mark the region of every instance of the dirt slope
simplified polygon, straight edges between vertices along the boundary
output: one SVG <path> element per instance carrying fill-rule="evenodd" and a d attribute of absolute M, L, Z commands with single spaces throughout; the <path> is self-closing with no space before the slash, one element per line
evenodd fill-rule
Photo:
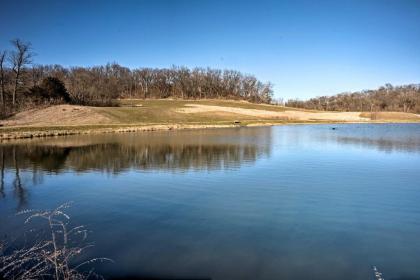
<path fill-rule="evenodd" d="M 20 126 L 24 125 L 39 126 L 68 125 L 76 125 L 99 124 L 110 123 L 113 121 L 105 116 L 96 112 L 94 108 L 85 106 L 63 105 L 57 105 L 55 106 L 51 106 L 46 108 L 29 110 L 19 113 L 8 119 L 0 122 L 4 126 Z"/>

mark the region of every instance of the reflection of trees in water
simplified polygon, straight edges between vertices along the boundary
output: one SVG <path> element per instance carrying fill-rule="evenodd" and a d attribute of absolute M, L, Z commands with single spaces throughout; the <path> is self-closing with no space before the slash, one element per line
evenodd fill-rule
<path fill-rule="evenodd" d="M 36 166 L 42 167 L 42 169 L 57 173 L 61 171 L 65 165 L 68 156 L 72 148 L 67 148 L 51 147 L 45 146 L 47 147 L 38 147 L 36 146 L 31 148 L 26 152 L 24 151 L 23 157 L 27 158 Z"/>
<path fill-rule="evenodd" d="M 136 138 L 129 141 L 125 138 L 117 139 L 107 138 L 103 141 L 91 141 L 87 141 L 82 144 L 68 145 L 72 143 L 62 145 L 44 142 L 29 142 L 17 144 L 6 144 L 0 145 L 1 172 L 0 185 L 0 198 L 5 196 L 5 188 L 10 187 L 18 201 L 18 207 L 25 206 L 27 199 L 26 185 L 28 180 L 22 180 L 22 174 L 27 179 L 28 175 L 32 176 L 32 185 L 42 182 L 44 173 L 51 173 L 58 174 L 67 170 L 79 172 L 94 170 L 117 174 L 126 170 L 134 169 L 139 170 L 157 170 L 174 171 L 231 169 L 240 167 L 244 162 L 254 162 L 262 155 L 270 155 L 270 134 L 250 135 L 235 135 L 236 138 L 228 138 L 233 136 L 222 138 L 218 135 L 206 134 L 199 137 L 185 138 L 185 136 L 172 138 L 159 137 L 155 138 Z"/>
<path fill-rule="evenodd" d="M 13 176 L 13 180 L 11 184 L 13 189 L 13 193 L 16 198 L 18 202 L 18 209 L 22 209 L 23 207 L 27 205 L 27 193 L 25 188 L 23 185 L 21 177 L 21 172 L 18 149 L 16 147 L 12 147 L 11 149 L 7 151 L 4 149 L 0 149 L 1 158 L 0 185 L 0 197 L 4 199 L 6 195 L 5 192 L 5 177 L 7 169 L 14 169 Z"/>
<path fill-rule="evenodd" d="M 4 198 L 5 196 L 4 190 L 4 186 L 5 164 L 5 156 L 3 150 L 1 150 L 1 164 L 0 181 L 0 197 Z"/>
<path fill-rule="evenodd" d="M 78 171 L 83 171 L 91 169 L 100 170 L 117 173 L 130 168 L 141 170 L 183 170 L 198 169 L 213 170 L 217 169 L 238 167 L 244 161 L 256 161 L 258 154 L 257 149 L 255 145 L 176 145 L 154 145 L 126 146 L 114 143 L 90 146 L 76 149 L 69 154 L 67 162 L 67 166 Z"/>
<path fill-rule="evenodd" d="M 15 177 L 13 183 L 15 198 L 16 196 L 19 203 L 18 206 L 19 210 L 20 209 L 27 204 L 27 195 L 26 191 L 23 186 L 20 174 L 20 169 L 16 152 L 16 147 L 14 147 L 13 150 L 13 160 L 15 172 Z"/>
<path fill-rule="evenodd" d="M 77 171 L 97 170 L 116 173 L 129 169 L 150 170 L 156 169 L 171 170 L 182 170 L 201 169 L 210 170 L 239 167 L 244 162 L 255 161 L 260 155 L 269 153 L 267 149 L 253 144 L 244 144 L 236 145 L 232 144 L 220 145 L 179 145 L 163 144 L 155 145 L 151 144 L 131 145 L 126 145 L 119 143 L 107 143 L 76 147 L 34 146 L 26 145 L 1 147 L 5 162 L 3 166 L 14 169 L 16 173 L 16 184 L 20 183 L 19 176 L 20 169 L 28 170 L 35 173 L 40 170 L 56 173 L 61 173 L 65 168 Z"/>
<path fill-rule="evenodd" d="M 337 126 L 337 130 L 331 130 L 330 127 L 319 127 L 322 129 L 313 130 L 307 141 L 313 141 L 314 137 L 320 146 L 323 142 L 333 143 L 337 143 L 341 145 L 346 145 L 357 146 L 369 149 L 375 149 L 384 152 L 391 152 L 395 151 L 402 152 L 420 152 L 420 126 L 418 125 L 405 124 L 401 125 L 393 124 L 388 124 L 384 125 L 376 124 L 350 125 Z"/>
<path fill-rule="evenodd" d="M 344 144 L 358 145 L 364 147 L 372 148 L 372 147 L 377 149 L 381 151 L 390 152 L 395 151 L 420 152 L 420 138 L 409 138 L 400 140 L 392 139 L 377 138 L 359 137 L 347 137 L 341 136 L 334 139 L 339 143 Z"/>
<path fill-rule="evenodd" d="M 3 175 L 4 170 L 11 169 L 15 170 L 17 177 L 19 174 L 21 169 L 27 170 L 33 172 L 35 177 L 40 174 L 36 172 L 40 168 L 47 171 L 55 173 L 60 172 L 63 168 L 71 148 L 63 148 L 47 146 L 15 145 L 5 145 L 0 147 L 0 151 L 2 155 L 3 168 L 2 173 Z M 36 178 L 32 179 L 36 181 L 40 179 Z"/>

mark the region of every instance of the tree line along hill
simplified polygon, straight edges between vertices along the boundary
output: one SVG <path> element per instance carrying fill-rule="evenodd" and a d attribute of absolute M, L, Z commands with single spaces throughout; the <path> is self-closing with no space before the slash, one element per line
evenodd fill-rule
<path fill-rule="evenodd" d="M 3 117 L 15 112 L 44 104 L 54 104 L 68 102 L 79 105 L 104 106 L 113 106 L 117 98 L 154 98 L 158 99 L 167 98 L 194 99 L 232 99 L 245 100 L 257 103 L 271 103 L 273 94 L 271 83 L 263 83 L 253 76 L 233 70 L 222 70 L 207 68 L 199 68 L 189 69 L 185 67 L 175 67 L 164 69 L 146 68 L 130 69 L 114 63 L 103 66 L 87 67 L 72 67 L 68 68 L 58 65 L 37 65 L 33 63 L 33 54 L 30 43 L 16 39 L 11 41 L 12 49 L 8 51 L 0 51 L 0 99 Z"/>
<path fill-rule="evenodd" d="M 54 104 L 67 103 L 79 105 L 100 106 L 117 106 L 116 100 L 124 98 L 161 99 L 167 98 L 184 99 L 223 99 L 244 100 L 256 103 L 274 103 L 273 96 L 272 84 L 259 81 L 255 76 L 232 70 L 223 70 L 207 68 L 196 68 L 192 69 L 175 66 L 163 69 L 149 68 L 130 69 L 111 62 L 105 66 L 83 67 L 64 67 L 60 65 L 38 65 L 33 62 L 34 54 L 30 43 L 15 38 L 11 43 L 11 50 L 0 51 L 0 117 L 4 118 L 23 110 Z M 387 111 L 420 112 L 420 85 L 394 86 L 387 84 L 378 89 L 313 98 L 305 101 L 295 99 L 276 103 L 292 107 L 331 111 Z"/>
<path fill-rule="evenodd" d="M 288 100 L 285 104 L 287 106 L 306 109 L 310 109 L 330 111 L 350 111 L 373 112 L 393 111 L 411 113 L 420 113 L 420 84 L 415 84 L 399 86 L 392 86 L 391 84 L 387 84 L 375 90 L 369 90 L 347 93 L 343 93 L 331 96 L 323 96 L 310 99 L 306 101 L 302 101 L 297 99 Z"/>

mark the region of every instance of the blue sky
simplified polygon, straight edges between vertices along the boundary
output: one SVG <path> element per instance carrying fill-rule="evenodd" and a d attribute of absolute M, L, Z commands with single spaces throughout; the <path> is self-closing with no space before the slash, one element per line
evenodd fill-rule
<path fill-rule="evenodd" d="M 18 38 L 31 42 L 36 53 L 35 62 L 41 64 L 61 64 L 67 66 L 92 66 L 114 61 L 131 68 L 140 67 L 170 67 L 171 65 L 209 67 L 234 69 L 253 74 L 262 80 L 274 83 L 275 96 L 286 98 L 297 97 L 303 99 L 316 96 L 377 87 L 386 83 L 401 84 L 420 82 L 420 0 L 286 1 L 88 1 L 21 1 L 3 0 L 0 15 L 3 27 L 0 32 L 0 49 L 9 48 L 9 39 Z"/>

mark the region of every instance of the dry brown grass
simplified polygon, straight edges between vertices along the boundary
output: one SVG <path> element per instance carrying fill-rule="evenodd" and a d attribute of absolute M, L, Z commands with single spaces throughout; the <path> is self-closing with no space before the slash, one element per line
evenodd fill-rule
<path fill-rule="evenodd" d="M 96 124 L 112 123 L 111 119 L 95 111 L 95 107 L 68 105 L 55 105 L 45 108 L 28 110 L 28 111 L 21 112 L 6 120 L 0 122 L 5 126 L 36 125 L 44 125 L 48 126 L 59 125 L 82 125 L 95 123 Z"/>
<path fill-rule="evenodd" d="M 177 112 L 187 114 L 197 114 L 210 113 L 214 114 L 227 113 L 265 119 L 276 119 L 293 120 L 308 121 L 312 120 L 317 121 L 346 121 L 350 122 L 359 121 L 366 121 L 366 119 L 360 116 L 358 112 L 307 112 L 289 109 L 278 111 L 267 110 L 263 107 L 256 109 L 226 106 L 205 105 L 199 104 L 185 104 L 184 107 L 177 109 Z"/>
<path fill-rule="evenodd" d="M 72 260 L 80 256 L 86 249 L 92 246 L 91 244 L 83 244 L 87 237 L 87 231 L 84 226 L 80 226 L 69 228 L 69 222 L 70 218 L 65 212 L 71 203 L 66 203 L 51 211 L 42 211 L 24 210 L 17 215 L 28 215 L 24 223 L 28 223 L 35 219 L 40 219 L 46 221 L 48 235 L 45 239 L 39 240 L 35 240 L 32 245 L 19 249 L 6 250 L 1 245 L 0 252 L 7 252 L 0 255 L 0 279 L 61 279 L 65 280 L 76 279 L 87 279 L 93 276 L 100 277 L 91 270 L 84 273 L 78 271 L 81 267 L 95 262 L 112 261 L 106 258 L 97 258 L 88 260 L 71 267 Z"/>
<path fill-rule="evenodd" d="M 361 117 L 368 118 L 372 120 L 388 120 L 393 121 L 391 120 L 404 121 L 420 121 L 420 115 L 411 113 L 397 112 L 374 112 L 372 113 L 368 112 L 364 112 L 360 114 Z"/>
<path fill-rule="evenodd" d="M 261 121 L 280 120 L 294 122 L 298 121 L 345 122 L 356 122 L 371 121 L 371 113 L 349 112 L 328 112 L 304 111 L 280 106 L 257 104 L 241 101 L 207 100 L 120 100 L 121 107 L 88 107 L 82 106 L 60 105 L 22 112 L 9 119 L 0 122 L 3 127 L 35 126 L 39 127 L 66 126 L 130 125 L 173 124 L 215 124 L 221 122 L 232 122 L 236 120 L 251 123 Z M 414 114 L 391 112 L 374 113 L 377 120 L 416 120 L 420 118 Z"/>
<path fill-rule="evenodd" d="M 22 126 L 65 126 L 74 125 L 135 124 L 186 124 L 199 123 L 232 122 L 237 119 L 243 121 L 254 120 L 269 118 L 277 118 L 277 114 L 285 111 L 285 107 L 270 105 L 255 104 L 247 102 L 239 101 L 209 100 L 190 101 L 182 100 L 166 100 L 120 100 L 120 107 L 89 107 L 65 105 L 51 106 L 47 108 L 33 110 L 22 112 L 6 120 L 0 122 L 3 127 Z M 190 104 L 201 106 L 217 106 L 222 109 L 215 113 L 208 111 L 195 114 L 183 113 L 180 110 L 184 108 L 187 109 Z"/>
<path fill-rule="evenodd" d="M 420 117 L 414 114 L 391 112 L 376 113 L 372 119 L 370 113 L 350 112 L 331 112 L 311 111 L 264 104 L 255 104 L 243 101 L 223 100 L 153 100 L 132 99 L 128 100 L 119 100 L 121 107 L 88 107 L 65 105 L 51 106 L 47 108 L 22 112 L 9 119 L 0 121 L 0 140 L 10 139 L 79 134 L 113 132 L 122 132 L 169 129 L 220 127 L 227 127 L 240 123 L 240 125 L 272 125 L 290 123 L 338 123 L 361 122 L 420 122 Z"/>

